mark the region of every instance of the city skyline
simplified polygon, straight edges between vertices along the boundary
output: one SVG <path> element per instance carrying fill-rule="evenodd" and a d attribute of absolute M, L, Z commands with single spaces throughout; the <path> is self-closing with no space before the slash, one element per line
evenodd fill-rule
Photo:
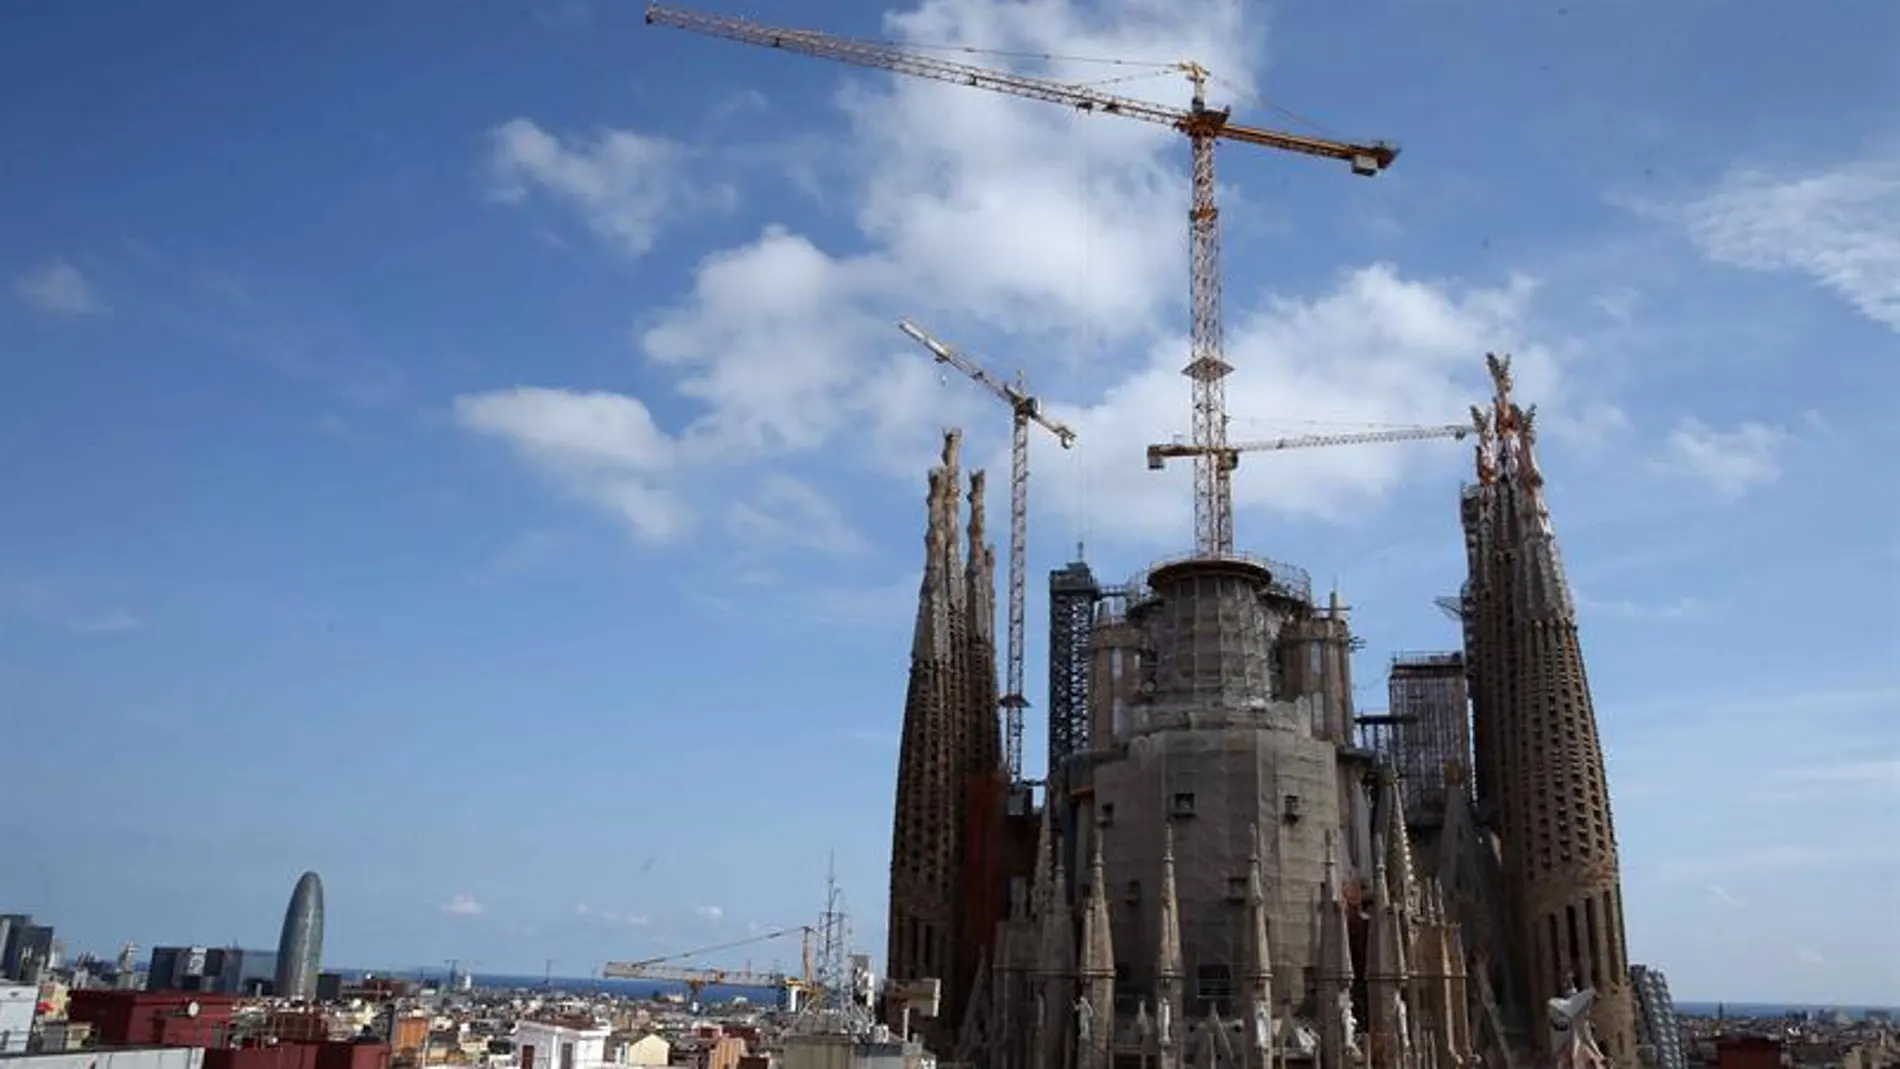
<path fill-rule="evenodd" d="M 10 242 L 0 257 L 0 357 L 14 387 L 0 404 L 0 493 L 16 506 L 0 539 L 0 691 L 16 725 L 0 804 L 28 816 L 0 870 L 0 910 L 34 913 L 78 950 L 166 944 L 270 946 L 296 873 L 324 874 L 331 960 L 505 963 L 527 974 L 712 945 L 816 918 L 832 850 L 866 951 L 881 961 L 891 785 L 919 558 L 916 496 L 943 425 L 965 429 L 965 467 L 1004 472 L 1006 417 L 896 332 L 905 315 L 1030 383 L 1079 437 L 1070 453 L 1034 440 L 1029 619 L 1046 618 L 1043 577 L 1085 549 L 1108 583 L 1190 547 L 1187 471 L 1147 472 L 1144 445 L 1187 433 L 1183 157 L 1176 137 L 644 28 L 637 5 L 541 0 L 499 11 L 354 2 L 284 15 L 222 0 L 181 21 L 123 2 L 3 16 L 0 87 L 11 91 Z M 1631 960 L 1662 968 L 1678 998 L 1900 1004 L 1900 941 L 1878 889 L 1897 882 L 1899 507 L 1865 485 L 1900 449 L 1887 399 L 1900 389 L 1900 130 L 1879 103 L 1900 93 L 1879 44 L 1900 32 L 1900 10 L 1783 10 L 1727 21 L 1702 0 L 1659 11 L 1275 7 L 1223 2 L 1183 25 L 1141 3 L 823 2 L 797 16 L 826 30 L 1028 53 L 1202 60 L 1239 118 L 1276 122 L 1274 105 L 1405 149 L 1378 180 L 1236 150 L 1224 153 L 1231 411 L 1237 437 L 1455 421 L 1486 396 L 1481 354 L 1509 350 L 1538 421 L 1613 786 Z M 1457 488 L 1472 477 L 1468 447 L 1426 442 L 1248 458 L 1234 475 L 1240 547 L 1301 564 L 1352 607 L 1360 710 L 1382 709 L 1389 656 L 1458 646 L 1458 627 L 1433 605 L 1463 578 Z M 1031 626 L 1027 767 L 1042 767 L 1044 639 Z M 1183 86 L 1160 76 L 1116 89 L 1178 103 Z M 755 947 L 754 963 L 797 962 L 796 944 Z"/>

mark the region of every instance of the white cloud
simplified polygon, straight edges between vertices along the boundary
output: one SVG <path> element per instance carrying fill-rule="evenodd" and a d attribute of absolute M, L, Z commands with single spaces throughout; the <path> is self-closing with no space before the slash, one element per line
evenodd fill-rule
<path fill-rule="evenodd" d="M 917 611 L 921 574 L 920 569 L 890 582 L 870 585 L 828 585 L 808 590 L 800 597 L 810 617 L 818 621 L 845 626 L 873 628 L 903 627 L 913 619 Z"/>
<path fill-rule="evenodd" d="M 724 918 L 724 910 L 716 905 L 702 905 L 694 907 L 693 911 L 696 916 L 709 921 L 718 921 Z"/>
<path fill-rule="evenodd" d="M 472 896 L 466 893 L 457 893 L 439 907 L 443 913 L 454 916 L 477 916 L 484 912 L 484 906 Z"/>
<path fill-rule="evenodd" d="M 778 547 L 805 548 L 838 555 L 867 552 L 869 542 L 850 525 L 838 508 L 806 483 L 783 475 L 768 475 L 749 500 L 734 500 L 728 508 L 728 528 L 735 537 L 763 550 Z"/>
<path fill-rule="evenodd" d="M 684 506 L 665 485 L 662 478 L 675 462 L 675 444 L 654 423 L 645 405 L 638 399 L 618 394 L 523 387 L 456 398 L 455 415 L 466 428 L 510 442 L 526 459 L 574 495 L 611 512 L 646 542 L 666 542 L 684 533 L 690 518 Z"/>
<path fill-rule="evenodd" d="M 1349 273 L 1334 292 L 1311 300 L 1280 299 L 1231 321 L 1227 357 L 1239 369 L 1227 384 L 1234 440 L 1275 436 L 1287 430 L 1255 418 L 1297 412 L 1304 418 L 1343 427 L 1455 423 L 1484 389 L 1481 355 L 1487 348 L 1514 348 L 1526 396 L 1553 403 L 1559 383 L 1554 353 L 1523 341 L 1531 284 L 1519 279 L 1497 288 L 1459 288 L 1405 277 L 1381 264 Z M 1049 496 L 1065 514 L 1084 515 L 1105 535 L 1183 539 L 1190 519 L 1187 465 L 1160 475 L 1145 470 L 1145 445 L 1180 438 L 1189 430 L 1188 383 L 1179 371 L 1185 339 L 1167 339 L 1153 346 L 1143 366 L 1087 407 L 1051 406 L 1079 435 L 1072 471 L 1047 463 Z M 1306 450 L 1245 460 L 1233 480 L 1236 506 L 1344 520 L 1376 504 L 1409 471 L 1429 463 L 1444 473 L 1464 468 L 1470 450 L 1440 442 Z M 1571 429 L 1553 415 L 1542 424 L 1555 438 Z M 1055 447 L 1038 441 L 1033 447 L 1044 458 L 1054 458 Z"/>
<path fill-rule="evenodd" d="M 576 905 L 577 916 L 609 925 L 620 925 L 645 928 L 651 924 L 650 919 L 647 915 L 594 908 L 584 902 Z"/>
<path fill-rule="evenodd" d="M 84 274 L 76 267 L 63 260 L 56 260 L 29 272 L 16 283 L 16 291 L 22 300 L 44 312 L 57 315 L 74 316 L 105 314 L 110 310 L 99 297 Z"/>
<path fill-rule="evenodd" d="M 1681 213 L 1694 240 L 1715 260 L 1755 269 L 1800 271 L 1809 274 L 1874 320 L 1900 331 L 1900 161 L 1868 161 L 1792 177 L 1747 170 L 1730 175 L 1717 189 L 1686 206 Z"/>
<path fill-rule="evenodd" d="M 1719 884 L 1709 884 L 1708 889 L 1709 893 L 1715 900 L 1724 905 L 1733 908 L 1739 908 L 1745 904 L 1742 899 L 1726 888 Z"/>
<path fill-rule="evenodd" d="M 1706 884 L 1718 878 L 1741 876 L 1754 878 L 1784 872 L 1860 865 L 1900 855 L 1900 844 L 1851 841 L 1839 843 L 1761 843 L 1730 853 L 1701 857 L 1672 857 L 1657 867 L 1656 874 L 1664 882 L 1698 882 Z"/>
<path fill-rule="evenodd" d="M 1900 758 L 1856 759 L 1828 764 L 1781 769 L 1772 773 L 1771 778 L 1777 784 L 1815 788 L 1845 789 L 1849 790 L 1873 788 L 1889 792 L 1900 791 Z"/>
<path fill-rule="evenodd" d="M 1586 611 L 1628 619 L 1665 620 L 1685 620 L 1705 617 L 1709 607 L 1700 599 L 1690 596 L 1659 602 L 1646 602 L 1623 599 L 1603 601 L 1577 595 L 1580 604 Z"/>
<path fill-rule="evenodd" d="M 138 616 L 123 608 L 98 605 L 66 584 L 44 580 L 0 580 L 0 618 L 11 616 L 85 636 L 117 635 L 140 630 L 146 625 Z"/>
<path fill-rule="evenodd" d="M 578 213 L 597 235 L 635 257 L 652 249 L 663 221 L 676 210 L 701 209 L 730 201 L 730 192 L 721 187 L 696 188 L 687 181 L 683 169 L 689 151 L 674 142 L 614 129 L 604 129 L 591 138 L 575 138 L 565 142 L 526 118 L 515 118 L 490 130 L 489 193 L 496 200 L 519 205 L 538 193 Z"/>
<path fill-rule="evenodd" d="M 840 97 L 852 135 L 838 150 L 861 238 L 827 248 L 781 225 L 698 263 L 687 298 L 643 320 L 634 344 L 652 365 L 672 372 L 695 413 L 674 440 L 675 469 L 641 468 L 640 490 L 661 495 L 689 467 L 714 468 L 825 450 L 854 466 L 916 478 L 946 422 L 971 429 L 968 464 L 1003 472 L 1003 413 L 975 390 L 942 388 L 936 368 L 892 327 L 906 313 L 955 342 L 1008 336 L 981 360 L 1004 375 L 1019 367 L 1081 440 L 1058 464 L 1054 443 L 1036 440 L 1037 507 L 1075 518 L 1094 542 L 1184 542 L 1190 525 L 1187 465 L 1149 473 L 1144 448 L 1187 432 L 1190 412 L 1184 362 L 1186 143 L 1172 130 L 939 83 L 880 77 L 852 80 Z M 1474 282 L 1420 278 L 1377 264 L 1343 272 L 1326 293 L 1277 295 L 1230 289 L 1227 355 L 1238 370 L 1227 385 L 1235 439 L 1396 424 L 1462 422 L 1468 405 L 1488 392 L 1480 356 L 1489 349 L 1515 352 L 1523 394 L 1541 405 L 1547 439 L 1587 445 L 1621 420 L 1615 408 L 1566 396 L 1561 346 L 1530 320 L 1536 284 L 1511 274 Z M 1101 10 L 1057 1 L 1007 6 L 975 0 L 931 0 L 888 23 L 890 36 L 1025 55 L 1110 55 L 1163 62 L 1196 55 L 1231 81 L 1247 83 L 1257 51 L 1239 0 L 1216 0 L 1186 24 L 1158 0 L 1120 0 Z M 1363 514 L 1421 468 L 1452 477 L 1469 465 L 1469 449 L 1441 442 L 1300 451 L 1248 460 L 1234 482 L 1239 507 L 1344 520 Z M 577 175 L 562 182 L 601 203 L 593 159 L 532 138 L 525 119 L 516 136 Z M 1179 78 L 1123 88 L 1159 99 L 1185 101 Z M 540 390 L 544 419 L 581 398 Z M 1058 63 L 1058 80 L 1095 81 L 1101 70 Z M 1360 182 L 1338 167 L 1337 197 L 1348 205 Z M 1006 509 L 1007 490 L 992 480 L 991 515 Z M 1229 195 L 1229 220 L 1246 219 L 1248 202 Z M 729 520 L 761 527 L 740 505 Z M 1285 167 L 1338 166 L 1290 157 Z"/>
<path fill-rule="evenodd" d="M 1781 473 L 1780 452 L 1789 439 L 1785 431 L 1757 422 L 1747 422 L 1731 431 L 1719 431 L 1694 418 L 1685 418 L 1669 435 L 1665 443 L 1664 466 L 1704 481 L 1719 495 L 1731 499 L 1740 497 L 1754 487 L 1772 482 Z"/>

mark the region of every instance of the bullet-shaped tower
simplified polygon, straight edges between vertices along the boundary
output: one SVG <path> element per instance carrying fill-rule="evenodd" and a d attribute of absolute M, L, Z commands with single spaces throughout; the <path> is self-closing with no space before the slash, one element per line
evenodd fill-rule
<path fill-rule="evenodd" d="M 323 890 L 319 875 L 313 871 L 303 873 L 295 887 L 287 908 L 278 945 L 273 994 L 281 999 L 314 1000 L 321 959 L 324 922 Z"/>
<path fill-rule="evenodd" d="M 1601 744 L 1579 643 L 1575 608 L 1563 572 L 1535 452 L 1535 409 L 1520 408 L 1513 399 L 1509 359 L 1487 357 L 1496 392 L 1489 413 L 1480 414 L 1479 484 L 1467 496 L 1464 514 L 1472 572 L 1466 595 L 1481 810 L 1499 833 L 1511 934 L 1509 953 L 1516 988 L 1533 1037 L 1545 1037 L 1547 1002 L 1575 985 L 1598 992 L 1592 1023 L 1603 1051 L 1619 1066 L 1635 1066 L 1634 1016 L 1627 967 L 1618 856 Z"/>

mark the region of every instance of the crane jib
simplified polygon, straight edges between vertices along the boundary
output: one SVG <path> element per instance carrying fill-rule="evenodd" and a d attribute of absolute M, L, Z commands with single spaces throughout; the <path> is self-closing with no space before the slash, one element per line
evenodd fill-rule
<path fill-rule="evenodd" d="M 649 4 L 646 21 L 736 41 L 793 51 L 846 63 L 1168 125 L 1189 136 L 1194 148 L 1190 289 L 1196 362 L 1207 369 L 1221 364 L 1220 242 L 1215 207 L 1218 189 L 1214 171 L 1214 141 L 1227 140 L 1347 163 L 1354 175 L 1375 176 L 1396 160 L 1397 148 L 1381 143 L 1352 143 L 1228 124 L 1228 111 L 1208 109 L 1203 104 L 1207 71 L 1197 64 L 1180 64 L 1194 89 L 1191 109 L 1172 108 L 1031 76 L 918 55 L 890 45 L 761 25 L 744 20 Z M 1216 454 L 1225 455 L 1226 402 L 1217 376 L 1196 379 L 1193 421 L 1198 446 L 1195 509 L 1196 551 L 1219 557 L 1232 552 L 1232 498 L 1228 464 L 1216 462 Z M 1012 758 L 1019 758 L 1020 721 L 1010 723 Z M 1160 459 L 1150 451 L 1151 467 Z"/>

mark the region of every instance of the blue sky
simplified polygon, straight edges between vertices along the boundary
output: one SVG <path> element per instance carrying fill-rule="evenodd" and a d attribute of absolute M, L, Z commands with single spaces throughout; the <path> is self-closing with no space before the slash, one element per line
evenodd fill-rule
<path fill-rule="evenodd" d="M 1004 372 L 1020 367 L 1082 439 L 1069 455 L 1038 445 L 1031 570 L 1039 577 L 1085 541 L 1097 571 L 1116 579 L 1187 544 L 1187 473 L 1144 471 L 1142 446 L 1186 430 L 1184 146 L 1162 130 L 645 28 L 634 2 L 96 3 L 0 9 L 0 457 L 0 692 L 7 728 L 0 905 L 43 913 L 78 946 L 271 940 L 298 872 L 325 875 L 330 960 L 577 972 L 813 918 L 832 851 L 868 948 L 880 952 L 888 817 L 928 456 L 943 423 L 965 425 L 973 461 L 998 467 L 1004 415 L 962 382 L 944 380 L 891 323 L 907 314 Z M 1900 447 L 1900 131 L 1892 122 L 1900 6 L 1873 4 L 1210 3 L 1192 24 L 1160 0 L 931 0 L 920 9 L 831 0 L 800 6 L 799 21 L 831 30 L 1022 53 L 1206 62 L 1240 118 L 1404 144 L 1398 166 L 1371 183 L 1331 165 L 1233 146 L 1222 153 L 1231 403 L 1236 437 L 1455 421 L 1484 391 L 1482 352 L 1515 351 L 1525 400 L 1535 401 L 1616 791 L 1632 957 L 1667 969 L 1680 997 L 1900 1002 L 1899 539 L 1890 470 Z M 1362 635 L 1360 706 L 1380 709 L 1389 654 L 1457 642 L 1432 600 L 1461 581 L 1456 494 L 1470 451 L 1442 441 L 1254 457 L 1237 474 L 1240 543 L 1338 582 Z M 1174 103 L 1179 80 L 1063 59 L 1055 75 Z M 1032 623 L 1030 678 L 1042 679 L 1042 628 Z"/>

